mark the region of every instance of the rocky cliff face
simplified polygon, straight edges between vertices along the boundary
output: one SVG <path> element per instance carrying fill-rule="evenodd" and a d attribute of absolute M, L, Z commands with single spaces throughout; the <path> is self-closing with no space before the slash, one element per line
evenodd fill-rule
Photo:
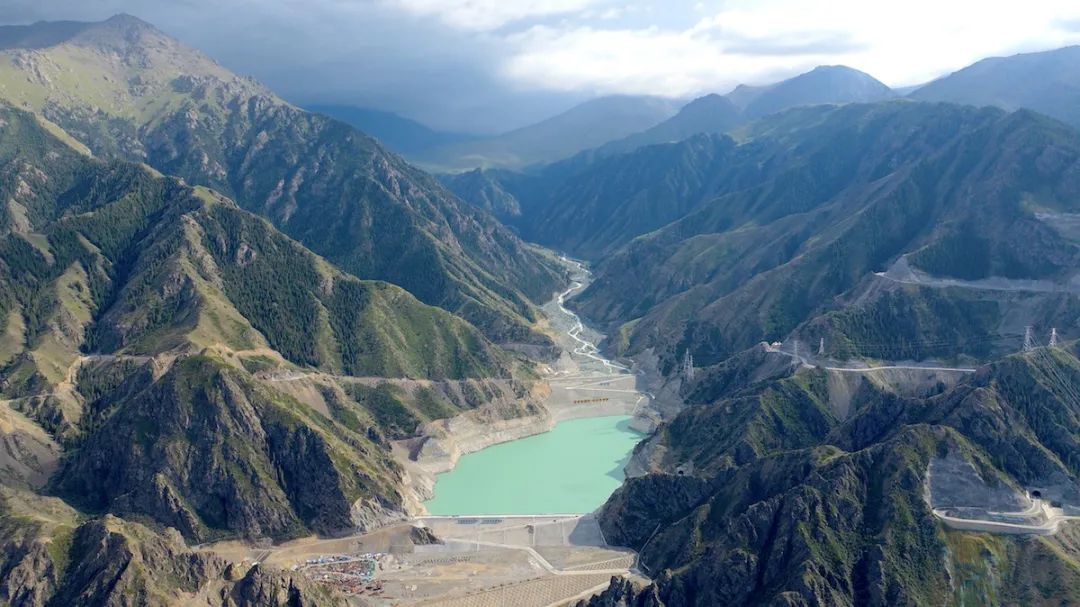
<path fill-rule="evenodd" d="M 50 602 L 57 604 L 113 605 L 134 604 L 165 604 L 170 598 L 182 594 L 195 593 L 208 579 L 220 576 L 223 565 L 218 559 L 189 551 L 175 530 L 159 536 L 145 529 L 108 516 L 79 526 L 73 533 L 63 580 Z"/>
<path fill-rule="evenodd" d="M 348 604 L 343 598 L 297 577 L 256 565 L 249 570 L 244 576 L 229 589 L 223 590 L 221 594 L 223 607 L 254 607 L 258 606 L 281 607 L 317 607 Z"/>
<path fill-rule="evenodd" d="M 639 588 L 635 588 L 632 582 L 624 578 L 614 577 L 607 589 L 586 601 L 579 602 L 576 607 L 664 607 L 664 603 L 660 601 L 653 586 L 644 592 Z"/>

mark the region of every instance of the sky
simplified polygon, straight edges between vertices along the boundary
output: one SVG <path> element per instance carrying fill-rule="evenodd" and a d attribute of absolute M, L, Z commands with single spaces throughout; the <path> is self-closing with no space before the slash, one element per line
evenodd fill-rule
<path fill-rule="evenodd" d="M 99 20 L 121 11 L 135 15 L 204 51 L 232 70 L 259 78 L 284 97 L 299 104 L 340 103 L 393 111 L 441 129 L 471 132 L 496 132 L 535 122 L 592 97 L 613 94 L 655 95 L 687 99 L 710 92 L 725 93 L 740 83 L 763 84 L 789 77 L 817 66 L 841 64 L 860 69 L 895 87 L 919 84 L 961 68 L 981 58 L 1050 49 L 1080 42 L 1080 3 L 1075 0 L 893 0 L 246 0 L 0 0 L 0 22 L 25 23 L 41 20 Z"/>

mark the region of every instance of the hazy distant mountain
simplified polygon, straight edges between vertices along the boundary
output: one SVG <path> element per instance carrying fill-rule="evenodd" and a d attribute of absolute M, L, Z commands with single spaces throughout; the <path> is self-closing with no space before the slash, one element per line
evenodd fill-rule
<path fill-rule="evenodd" d="M 741 111 L 745 110 L 749 103 L 768 90 L 777 85 L 776 84 L 760 85 L 758 86 L 741 84 L 724 96 L 729 100 Z"/>
<path fill-rule="evenodd" d="M 531 165 L 551 162 L 649 128 L 674 115 L 680 104 L 672 99 L 644 96 L 607 96 L 587 101 L 547 120 L 500 135 L 483 139 L 443 146 L 415 159 L 423 165 L 447 171 L 487 167 L 521 168 Z"/>
<path fill-rule="evenodd" d="M 411 166 L 367 136 L 344 123 L 290 106 L 256 81 L 233 74 L 209 58 L 134 17 L 121 15 L 100 23 L 61 27 L 66 37 L 57 38 L 55 23 L 3 30 L 10 47 L 0 52 L 0 98 L 47 117 L 100 156 L 144 162 L 163 172 L 225 193 L 246 209 L 267 217 L 280 229 L 357 277 L 386 280 L 405 288 L 422 301 L 461 314 L 499 342 L 549 341 L 531 328 L 537 314 L 532 301 L 549 297 L 558 274 L 492 217 L 461 202 L 432 177 Z M 18 49 L 11 44 L 45 39 L 52 45 Z"/>
<path fill-rule="evenodd" d="M 651 97 L 615 96 L 591 100 L 546 121 L 495 137 L 444 146 L 413 157 L 424 166 L 440 171 L 495 167 L 519 169 L 532 165 L 552 163 L 582 153 L 585 158 L 598 158 L 632 150 L 645 145 L 678 141 L 696 134 L 724 132 L 762 116 L 795 106 L 877 101 L 895 96 L 888 87 L 865 73 L 843 66 L 821 66 L 809 72 L 773 85 L 758 87 L 741 86 L 726 96 L 711 94 L 698 98 L 678 109 L 673 100 Z"/>
<path fill-rule="evenodd" d="M 1080 46 L 1072 46 L 1056 50 L 985 59 L 952 74 L 932 82 L 910 93 L 910 98 L 926 101 L 943 101 L 979 105 L 991 105 L 1008 109 L 1027 108 L 1035 110 L 1071 124 L 1080 126 Z"/>
<path fill-rule="evenodd" d="M 311 111 L 321 113 L 347 123 L 375 138 L 392 150 L 405 156 L 421 155 L 435 147 L 474 139 L 478 136 L 438 131 L 420 123 L 391 112 L 343 105 L 312 105 L 305 108 Z"/>
<path fill-rule="evenodd" d="M 70 21 L 59 21 L 57 22 L 39 22 L 30 27 L 22 26 L 0 25 L 0 49 L 20 48 L 29 49 L 45 48 L 65 41 L 92 27 L 93 23 Z"/>
<path fill-rule="evenodd" d="M 819 66 L 811 71 L 759 90 L 741 100 L 745 101 L 744 114 L 749 120 L 797 106 L 879 101 L 895 96 L 890 88 L 866 73 L 844 66 Z"/>
<path fill-rule="evenodd" d="M 598 157 L 629 151 L 645 145 L 679 141 L 700 133 L 724 132 L 744 122 L 740 109 L 726 97 L 715 94 L 711 94 L 696 99 L 681 108 L 677 114 L 652 128 L 606 144 L 588 153 Z"/>
<path fill-rule="evenodd" d="M 670 118 L 650 128 L 550 164 L 541 171 L 517 175 L 504 171 L 487 173 L 484 178 L 520 201 L 527 201 L 522 219 L 516 221 L 525 237 L 575 250 L 576 254 L 594 256 L 621 245 L 633 237 L 659 227 L 686 211 L 686 202 L 709 193 L 709 186 L 730 177 L 726 158 L 707 147 L 691 145 L 680 148 L 678 159 L 660 152 L 645 151 L 624 162 L 604 162 L 609 158 L 648 146 L 683 141 L 696 135 L 726 133 L 750 123 L 761 113 L 770 114 L 789 108 L 877 101 L 894 97 L 890 88 L 863 72 L 842 66 L 823 66 L 773 85 L 756 87 L 740 86 L 726 96 L 711 94 L 692 100 Z M 464 199 L 487 209 L 490 191 L 460 186 L 454 191 Z M 613 202 L 630 206 L 617 213 L 609 213 L 605 204 Z M 790 114 L 783 121 L 797 124 L 808 115 Z M 560 223 L 559 217 L 575 216 L 572 222 Z M 655 177 L 670 171 L 663 179 Z"/>
<path fill-rule="evenodd" d="M 844 66 L 822 66 L 798 76 L 775 84 L 764 86 L 741 85 L 727 95 L 710 94 L 696 99 L 682 107 L 677 114 L 649 129 L 611 142 L 582 154 L 586 158 L 599 158 L 633 150 L 645 145 L 679 141 L 700 133 L 722 133 L 763 116 L 793 107 L 814 105 L 880 101 L 895 96 L 888 87 L 867 74 Z"/>

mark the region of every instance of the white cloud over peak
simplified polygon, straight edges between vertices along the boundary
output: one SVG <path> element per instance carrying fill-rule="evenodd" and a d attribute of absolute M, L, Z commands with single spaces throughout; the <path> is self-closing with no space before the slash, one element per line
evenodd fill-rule
<path fill-rule="evenodd" d="M 1080 4 L 1072 0 L 1029 0 L 1023 3 L 976 0 L 908 0 L 904 3 L 851 0 L 810 1 L 806 0 L 736 0 L 714 9 L 701 5 L 693 6 L 699 20 L 683 29 L 651 26 L 608 28 L 595 24 L 541 24 L 507 36 L 514 49 L 501 67 L 504 75 L 519 86 L 610 93 L 693 94 L 701 92 L 723 92 L 740 83 L 762 83 L 822 64 L 845 64 L 865 71 L 894 86 L 923 82 L 988 56 L 1052 48 L 1080 41 Z"/>

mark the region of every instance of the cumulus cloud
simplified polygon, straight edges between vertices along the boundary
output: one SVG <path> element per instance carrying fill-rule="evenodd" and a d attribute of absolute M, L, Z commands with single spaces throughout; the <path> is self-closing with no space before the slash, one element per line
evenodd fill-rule
<path fill-rule="evenodd" d="M 726 90 L 740 83 L 762 83 L 781 75 L 792 75 L 818 64 L 845 64 L 868 72 L 892 85 L 916 84 L 962 67 L 985 56 L 1051 48 L 1080 41 L 1075 24 L 1080 17 L 1080 5 L 1073 1 L 1033 0 L 1023 3 L 998 3 L 973 0 L 917 0 L 888 4 L 858 0 L 831 0 L 827 3 L 801 0 L 760 0 L 753 2 L 734 2 L 710 12 L 703 6 L 695 6 L 697 14 L 707 13 L 688 28 L 610 28 L 564 24 L 560 26 L 537 25 L 507 37 L 516 50 L 501 67 L 505 76 L 523 86 L 545 86 L 564 90 L 681 95 Z"/>

